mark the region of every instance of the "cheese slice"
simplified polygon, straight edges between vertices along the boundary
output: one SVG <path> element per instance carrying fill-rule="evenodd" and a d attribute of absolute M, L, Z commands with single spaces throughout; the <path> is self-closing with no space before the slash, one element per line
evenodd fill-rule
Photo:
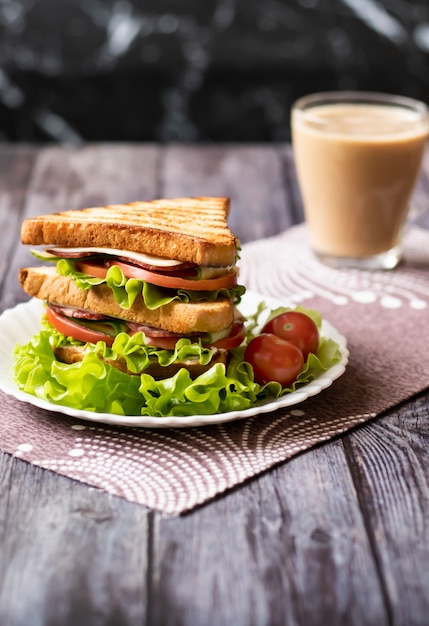
<path fill-rule="evenodd" d="M 182 264 L 182 261 L 149 255 L 142 253 L 138 253 L 126 250 L 98 247 L 94 247 L 84 248 L 86 247 L 64 248 L 50 247 L 45 249 L 43 255 L 54 257 L 64 256 L 66 258 L 81 254 L 101 254 L 124 257 L 144 264 L 157 266 L 158 267 L 170 267 Z"/>
<path fill-rule="evenodd" d="M 179 266 L 183 264 L 181 261 L 125 250 L 100 247 L 69 247 L 65 248 L 55 247 L 48 247 L 43 250 L 31 250 L 32 254 L 40 260 L 47 261 L 54 260 L 59 257 L 66 258 L 71 260 L 83 257 L 87 255 L 98 254 L 109 255 L 150 266 L 161 269 Z M 224 267 L 200 267 L 200 279 L 207 279 L 225 275 L 233 270 L 233 266 L 226 266 Z"/>

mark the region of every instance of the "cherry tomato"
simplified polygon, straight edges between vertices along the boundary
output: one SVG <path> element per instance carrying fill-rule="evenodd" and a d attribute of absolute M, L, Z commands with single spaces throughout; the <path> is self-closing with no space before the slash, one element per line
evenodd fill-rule
<path fill-rule="evenodd" d="M 231 288 L 237 285 L 237 275 L 234 269 L 224 275 L 219 277 L 204 279 L 191 279 L 176 275 L 172 272 L 165 274 L 155 272 L 120 261 L 115 261 L 109 262 L 109 266 L 115 265 L 119 267 L 127 278 L 134 278 L 140 280 L 162 287 L 177 289 L 183 289 L 199 291 L 214 291 L 223 288 Z M 90 262 L 82 262 L 80 261 L 75 263 L 76 269 L 81 272 L 86 273 L 97 278 L 105 278 L 108 270 L 107 266 L 103 264 Z"/>
<path fill-rule="evenodd" d="M 284 387 L 289 387 L 296 379 L 299 373 L 303 369 L 304 361 L 303 354 L 298 348 L 288 341 L 271 333 L 263 333 L 253 338 L 246 347 L 243 359 L 252 365 L 255 381 L 260 384 L 264 384 L 270 381 L 277 381 Z"/>
<path fill-rule="evenodd" d="M 262 329 L 262 333 L 270 333 L 287 340 L 301 350 L 305 359 L 307 359 L 309 352 L 316 353 L 319 342 L 319 333 L 318 328 L 314 321 L 307 315 L 301 312 L 295 311 L 291 311 L 280 314 L 268 322 Z"/>
<path fill-rule="evenodd" d="M 89 342 L 96 343 L 99 341 L 104 341 L 109 346 L 113 345 L 114 337 L 106 334 L 100 331 L 92 330 L 81 325 L 75 322 L 71 319 L 57 313 L 49 307 L 46 310 L 46 318 L 49 323 L 61 333 L 67 336 L 83 342 Z"/>

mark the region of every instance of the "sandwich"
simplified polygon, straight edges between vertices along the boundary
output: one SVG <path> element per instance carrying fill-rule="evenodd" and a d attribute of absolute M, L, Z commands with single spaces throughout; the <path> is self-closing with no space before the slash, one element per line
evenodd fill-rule
<path fill-rule="evenodd" d="M 42 264 L 20 269 L 19 282 L 27 295 L 44 301 L 45 309 L 40 336 L 32 342 L 40 352 L 42 342 L 52 355 L 51 372 L 87 372 L 81 383 L 87 386 L 90 375 L 89 364 L 96 369 L 103 365 L 103 375 L 113 379 L 112 368 L 123 376 L 117 386 L 133 388 L 141 384 L 142 374 L 154 380 L 170 380 L 182 370 L 186 370 L 186 380 L 194 380 L 219 364 L 225 372 L 231 350 L 238 347 L 245 338 L 244 320 L 236 308 L 246 289 L 238 283 L 237 265 L 238 241 L 227 226 L 230 204 L 228 198 L 201 197 L 158 200 L 66 211 L 25 219 L 22 226 L 21 239 L 23 244 L 40 247 L 31 251 Z M 27 367 L 30 378 L 34 378 L 27 347 L 26 357 L 20 349 L 21 364 L 16 367 Z M 43 384 L 44 393 L 53 384 L 51 379 L 49 385 Z M 70 395 L 70 389 L 61 392 Z"/>
<path fill-rule="evenodd" d="M 237 263 L 239 243 L 228 227 L 229 198 L 200 197 L 158 200 L 66 211 L 25 219 L 21 232 L 22 244 L 31 245 L 38 264 L 20 269 L 19 281 L 26 294 L 43 302 L 40 332 L 24 345 L 15 348 L 14 377 L 19 389 L 49 402 L 79 410 L 118 415 L 144 415 L 154 417 L 204 415 L 244 410 L 268 399 L 278 397 L 312 380 L 339 359 L 338 345 L 330 339 L 320 338 L 317 354 L 311 354 L 292 386 L 285 388 L 279 379 L 257 382 L 254 372 L 255 361 L 271 364 L 271 353 L 254 347 L 259 332 L 265 333 L 261 318 L 269 319 L 285 310 L 283 306 L 270 312 L 263 301 L 245 321 L 238 306 L 246 288 L 238 283 Z"/>

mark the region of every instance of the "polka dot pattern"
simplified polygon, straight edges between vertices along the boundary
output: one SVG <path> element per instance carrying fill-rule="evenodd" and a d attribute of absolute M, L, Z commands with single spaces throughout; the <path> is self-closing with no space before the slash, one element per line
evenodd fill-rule
<path fill-rule="evenodd" d="M 171 514 L 181 513 L 203 503 L 267 469 L 373 418 L 380 413 L 429 386 L 427 317 L 429 304 L 429 234 L 416 230 L 411 232 L 406 246 L 406 262 L 393 272 L 341 272 L 324 267 L 311 256 L 306 245 L 304 228 L 296 227 L 272 239 L 248 244 L 242 249 L 242 280 L 252 289 L 318 310 L 349 340 L 350 360 L 345 374 L 321 394 L 293 407 L 229 423 L 192 428 L 151 430 L 142 428 L 118 427 L 79 421 L 65 415 L 48 412 L 0 393 L 0 446 L 3 450 L 42 467 L 131 501 Z M 401 344 L 404 340 L 414 347 L 403 360 Z"/>
<path fill-rule="evenodd" d="M 195 506 L 236 485 L 295 454 L 308 448 L 324 438 L 329 438 L 347 428 L 343 421 L 335 418 L 331 420 L 331 433 L 327 436 L 325 421 L 322 433 L 319 421 L 303 410 L 296 410 L 274 415 L 250 419 L 223 425 L 167 431 L 148 431 L 144 429 L 112 428 L 100 424 L 96 426 L 74 422 L 73 418 L 48 413 L 28 405 L 23 405 L 26 410 L 20 412 L 27 423 L 27 435 L 36 444 L 20 443 L 10 450 L 13 437 L 3 438 L 3 448 L 39 466 L 99 488 L 105 491 L 168 513 L 179 513 Z M 22 407 L 11 397 L 0 394 L 0 404 L 3 414 Z M 365 421 L 368 416 L 361 416 L 359 421 Z"/>

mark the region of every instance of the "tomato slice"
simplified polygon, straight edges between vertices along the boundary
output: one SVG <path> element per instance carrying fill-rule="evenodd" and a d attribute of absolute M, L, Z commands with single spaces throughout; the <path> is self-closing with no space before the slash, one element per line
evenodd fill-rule
<path fill-rule="evenodd" d="M 245 336 L 245 330 L 243 321 L 237 319 L 233 324 L 230 334 L 212 343 L 205 343 L 203 334 L 201 337 L 203 346 L 208 347 L 215 347 L 219 349 L 227 350 L 238 347 L 242 342 Z M 163 349 L 174 350 L 177 341 L 182 337 L 181 335 L 159 336 L 155 334 L 151 336 L 149 331 L 145 331 L 146 344 Z M 198 336 L 190 337 L 190 339 L 198 340 Z"/>
<path fill-rule="evenodd" d="M 231 332 L 229 335 L 211 344 L 214 347 L 221 349 L 229 350 L 238 347 L 243 342 L 246 333 L 243 321 L 237 319 L 233 324 Z"/>
<path fill-rule="evenodd" d="M 87 274 L 96 278 L 104 279 L 107 275 L 108 267 L 102 261 L 102 263 L 82 261 L 76 261 L 74 264 L 76 271 Z"/>
<path fill-rule="evenodd" d="M 173 272 L 166 274 L 155 272 L 120 261 L 115 260 L 110 262 L 108 266 L 118 266 L 127 278 L 134 278 L 140 280 L 162 287 L 174 289 L 182 289 L 198 291 L 213 291 L 224 288 L 228 289 L 237 285 L 237 275 L 235 269 L 222 276 L 208 279 L 190 279 L 175 275 Z M 81 261 L 75 263 L 75 266 L 78 271 L 102 279 L 106 277 L 108 267 L 104 264 Z"/>
<path fill-rule="evenodd" d="M 104 341 L 108 346 L 112 346 L 115 337 L 99 330 L 92 329 L 82 325 L 70 318 L 63 315 L 48 307 L 46 310 L 46 318 L 51 325 L 64 335 L 83 342 L 88 342 L 95 343 L 99 341 Z M 227 350 L 240 346 L 245 336 L 245 328 L 242 320 L 236 320 L 233 324 L 230 334 L 212 343 L 204 344 L 204 336 L 200 335 L 203 341 L 204 346 Z M 165 334 L 159 335 L 156 331 L 152 337 L 149 330 L 144 331 L 147 345 L 168 350 L 174 350 L 177 342 L 183 335 Z M 138 331 L 136 327 L 131 333 Z M 195 335 L 194 339 L 197 340 L 199 336 Z"/>
<path fill-rule="evenodd" d="M 83 342 L 89 342 L 96 343 L 99 341 L 104 341 L 109 347 L 113 344 L 115 337 L 106 334 L 100 331 L 93 330 L 85 327 L 75 322 L 71 319 L 57 313 L 49 307 L 46 310 L 46 318 L 51 325 L 61 333 L 67 336 Z"/>

